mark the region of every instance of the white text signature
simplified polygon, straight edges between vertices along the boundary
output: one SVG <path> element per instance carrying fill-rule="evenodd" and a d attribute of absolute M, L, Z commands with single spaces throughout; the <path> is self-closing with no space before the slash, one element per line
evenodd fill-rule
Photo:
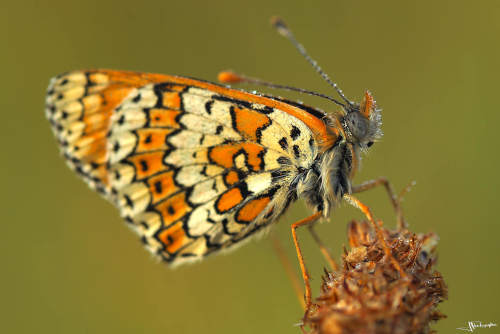
<path fill-rule="evenodd" d="M 466 324 L 469 326 L 465 327 L 458 328 L 456 329 L 465 331 L 469 332 L 473 332 L 476 328 L 488 328 L 495 327 L 498 325 L 495 323 L 484 323 L 484 324 L 480 321 L 470 321 Z"/>

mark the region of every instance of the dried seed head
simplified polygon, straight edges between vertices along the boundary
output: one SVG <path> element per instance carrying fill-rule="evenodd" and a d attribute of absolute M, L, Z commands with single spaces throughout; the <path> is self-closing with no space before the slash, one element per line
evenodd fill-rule
<path fill-rule="evenodd" d="M 438 304 L 447 298 L 447 288 L 440 273 L 432 269 L 437 260 L 434 251 L 438 239 L 435 234 L 415 234 L 405 229 L 390 231 L 382 227 L 384 237 L 391 249 L 393 255 L 403 270 L 407 274 L 407 278 L 401 278 L 399 273 L 384 253 L 381 243 L 376 237 L 368 223 L 353 221 L 349 226 L 348 233 L 350 250 L 343 258 L 343 268 L 341 272 L 327 272 L 323 278 L 320 295 L 308 309 L 304 318 L 304 325 L 311 334 L 341 334 L 345 333 L 382 334 L 404 334 L 413 333 L 417 334 L 432 333 L 429 326 L 431 322 L 446 317 L 436 309 Z"/>

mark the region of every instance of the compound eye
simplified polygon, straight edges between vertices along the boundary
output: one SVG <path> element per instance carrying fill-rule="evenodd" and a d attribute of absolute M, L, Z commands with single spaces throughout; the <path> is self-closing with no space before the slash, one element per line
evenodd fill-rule
<path fill-rule="evenodd" d="M 366 144 L 368 146 L 366 147 L 371 147 L 374 143 L 375 142 L 371 141 Z"/>

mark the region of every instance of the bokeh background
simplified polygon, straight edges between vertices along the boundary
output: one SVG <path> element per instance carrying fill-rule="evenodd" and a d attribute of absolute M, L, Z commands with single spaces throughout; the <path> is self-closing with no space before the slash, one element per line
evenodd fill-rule
<path fill-rule="evenodd" d="M 356 182 L 384 175 L 399 189 L 415 179 L 418 185 L 405 197 L 404 210 L 414 232 L 434 231 L 440 235 L 438 268 L 449 284 L 449 299 L 440 308 L 449 317 L 433 327 L 441 333 L 452 333 L 469 321 L 500 322 L 499 296 L 500 225 L 498 221 L 499 169 L 499 7 L 497 1 L 371 1 L 187 1 L 5 1 L 0 4 L 0 38 L 2 141 L 0 202 L 2 206 L 0 332 L 9 333 L 299 333 L 295 325 L 303 314 L 269 238 L 255 241 L 227 255 L 213 257 L 201 263 L 172 270 L 154 261 L 124 224 L 113 207 L 89 189 L 65 166 L 44 116 L 44 94 L 50 77 L 68 70 L 86 68 L 108 68 L 185 75 L 214 81 L 219 70 L 230 68 L 254 77 L 334 94 L 284 38 L 277 35 L 269 25 L 269 17 L 278 14 L 285 19 L 308 50 L 352 99 L 360 100 L 365 89 L 371 89 L 383 111 L 385 136 L 364 160 Z M 359 212 L 344 205 L 333 214 L 330 222 L 319 226 L 319 231 L 337 257 L 346 241 L 345 226 L 352 218 L 363 218 Z M 300 200 L 274 228 L 298 274 L 289 225 L 309 213 Z M 299 234 L 317 293 L 324 262 L 306 230 Z M 387 225 L 394 225 L 394 216 L 383 189 L 359 195 Z M 329 110 L 336 107 L 319 99 L 283 92 L 272 92 Z M 485 333 L 498 332 L 498 328 L 482 329 Z"/>

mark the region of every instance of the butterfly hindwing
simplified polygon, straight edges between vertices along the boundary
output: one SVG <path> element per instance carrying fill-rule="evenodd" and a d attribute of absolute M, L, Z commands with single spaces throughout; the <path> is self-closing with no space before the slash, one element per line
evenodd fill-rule
<path fill-rule="evenodd" d="M 70 165 L 93 187 L 98 189 L 119 208 L 122 215 L 141 236 L 147 247 L 154 253 L 175 264 L 200 258 L 215 251 L 229 247 L 271 223 L 283 212 L 291 198 L 289 187 L 301 168 L 310 166 L 317 153 L 314 133 L 302 121 L 275 107 L 242 99 L 236 91 L 221 87 L 210 89 L 205 82 L 176 77 L 112 71 L 86 71 L 67 74 L 52 80 L 47 99 L 47 114 L 63 152 Z M 261 98 L 264 103 L 271 99 Z"/>

